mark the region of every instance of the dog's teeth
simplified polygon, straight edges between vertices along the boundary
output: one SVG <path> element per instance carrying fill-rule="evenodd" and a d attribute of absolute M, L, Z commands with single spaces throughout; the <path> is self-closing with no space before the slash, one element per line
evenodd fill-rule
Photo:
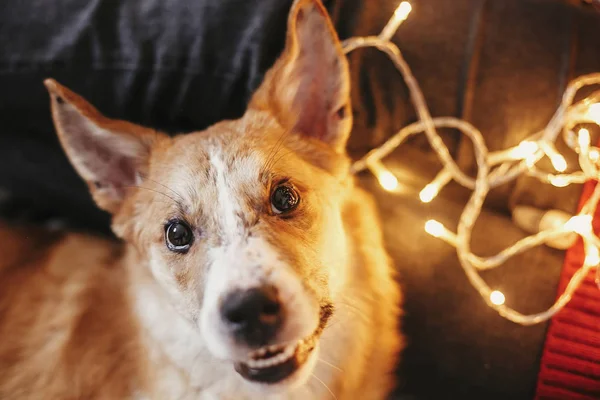
<path fill-rule="evenodd" d="M 249 352 L 249 357 L 252 358 L 260 357 L 264 356 L 267 352 L 268 351 L 267 348 L 263 348 L 265 347 L 258 349 L 250 353 Z"/>
<path fill-rule="evenodd" d="M 276 345 L 272 345 L 268 347 L 268 350 L 271 352 L 275 352 L 279 350 L 280 348 L 280 346 Z"/>
<path fill-rule="evenodd" d="M 267 348 L 263 348 L 256 351 L 252 354 L 263 355 L 268 351 L 274 352 L 275 351 L 281 351 L 280 353 L 270 358 L 257 360 L 253 359 L 247 361 L 247 365 L 252 368 L 266 368 L 281 364 L 285 362 L 291 358 L 294 354 L 297 348 L 297 344 L 293 344 L 282 348 L 281 346 L 270 346 Z"/>
<path fill-rule="evenodd" d="M 254 360 L 250 362 L 248 362 L 248 365 L 253 368 L 266 368 L 271 366 L 274 365 L 272 359 L 269 359 L 265 360 Z"/>
<path fill-rule="evenodd" d="M 283 359 L 280 359 L 282 358 L 278 357 L 276 358 L 271 361 L 271 365 L 278 365 L 284 362 L 285 361 L 287 360 Z"/>
<path fill-rule="evenodd" d="M 297 347 L 296 345 L 288 345 L 282 354 L 282 356 L 285 356 L 286 358 L 286 359 L 291 357 L 295 352 Z"/>

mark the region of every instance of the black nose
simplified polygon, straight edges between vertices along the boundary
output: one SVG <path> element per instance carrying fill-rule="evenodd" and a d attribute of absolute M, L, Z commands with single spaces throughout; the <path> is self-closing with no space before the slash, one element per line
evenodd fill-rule
<path fill-rule="evenodd" d="M 278 295 L 277 290 L 271 286 L 264 286 L 244 291 L 236 291 L 228 295 L 224 300 L 221 307 L 221 313 L 224 320 L 230 330 L 237 340 L 245 343 L 251 346 L 263 346 L 273 339 L 282 323 L 283 317 L 283 310 Z"/>

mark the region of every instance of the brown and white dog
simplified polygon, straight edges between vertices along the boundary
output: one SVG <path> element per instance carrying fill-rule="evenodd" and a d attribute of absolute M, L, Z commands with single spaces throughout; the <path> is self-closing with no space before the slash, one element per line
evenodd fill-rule
<path fill-rule="evenodd" d="M 355 185 L 344 148 L 351 126 L 348 67 L 339 42 L 321 3 L 316 0 L 295 0 L 289 19 L 285 52 L 269 72 L 240 120 L 222 122 L 203 131 L 171 138 L 153 130 L 104 117 L 86 101 L 54 81 L 46 81 L 59 138 L 73 166 L 89 186 L 97 205 L 113 214 L 113 229 L 124 245 L 76 234 L 58 234 L 0 225 L 0 398 L 5 399 L 335 399 L 384 399 L 393 386 L 395 365 L 403 343 L 398 326 L 400 295 L 384 245 L 372 198 Z"/>

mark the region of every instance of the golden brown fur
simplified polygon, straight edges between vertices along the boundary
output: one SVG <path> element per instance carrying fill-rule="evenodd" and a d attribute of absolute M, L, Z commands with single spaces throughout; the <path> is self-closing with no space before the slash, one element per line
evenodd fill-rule
<path fill-rule="evenodd" d="M 328 399 L 382 399 L 392 389 L 394 368 L 403 344 L 398 325 L 401 297 L 386 253 L 373 199 L 355 185 L 344 149 L 351 121 L 346 60 L 321 4 L 315 0 L 296 0 L 291 12 L 286 50 L 253 98 L 245 115 L 239 120 L 222 122 L 204 131 L 171 138 L 152 130 L 104 117 L 82 98 L 53 81 L 47 81 L 59 138 L 76 171 L 82 176 L 99 206 L 113 214 L 113 230 L 124 242 L 112 242 L 76 234 L 58 234 L 30 228 L 0 227 L 0 399 L 237 399 Z M 266 282 L 277 287 L 287 313 L 275 343 L 301 343 L 315 336 L 315 349 L 308 350 L 296 373 L 274 385 L 260 385 L 236 374 L 233 364 L 246 361 L 254 347 L 231 340 L 217 311 L 226 293 Z M 173 220 L 187 223 L 195 240 L 183 254 L 166 247 L 166 229 Z M 291 213 L 279 215 L 272 208 L 271 192 L 281 181 L 293 188 L 302 200 Z"/>
<path fill-rule="evenodd" d="M 121 245 L 112 242 L 76 235 L 65 236 L 39 230 L 10 228 L 0 224 L 0 294 L 0 338 L 0 399 L 122 399 L 144 387 L 146 362 L 138 341 L 141 336 L 126 293 L 128 274 L 121 262 Z M 394 379 L 391 375 L 397 358 L 391 355 L 400 351 L 403 346 L 400 336 L 385 333 L 396 331 L 398 310 L 401 303 L 398 287 L 384 275 L 387 271 L 362 268 L 374 262 L 384 264 L 390 262 L 381 248 L 381 235 L 370 196 L 355 188 L 355 199 L 349 203 L 345 213 L 355 248 L 355 281 L 345 298 L 360 310 L 358 317 L 366 319 L 360 328 L 344 334 L 355 336 L 361 345 L 353 348 L 344 345 L 344 357 L 348 362 L 337 364 L 344 370 L 330 387 L 339 399 L 354 399 L 358 389 L 364 399 L 379 399 L 388 393 Z M 326 345 L 336 346 L 345 342 L 344 337 L 334 337 Z M 357 318 L 357 314 L 351 311 L 339 318 Z M 364 296 L 365 287 L 375 290 L 371 297 Z"/>
<path fill-rule="evenodd" d="M 141 386 L 143 378 L 136 324 L 127 296 L 127 275 L 120 262 L 121 245 L 79 235 L 60 235 L 31 228 L 14 229 L 0 224 L 0 336 L 0 399 L 109 399 L 126 398 L 136 386 Z"/>

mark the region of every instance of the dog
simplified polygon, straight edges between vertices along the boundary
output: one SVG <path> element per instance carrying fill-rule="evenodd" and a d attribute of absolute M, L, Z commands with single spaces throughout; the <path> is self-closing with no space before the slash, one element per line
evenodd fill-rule
<path fill-rule="evenodd" d="M 400 324 L 401 295 L 383 240 L 373 199 L 354 182 L 345 148 L 352 124 L 347 60 L 321 0 L 296 0 L 290 12 L 285 50 L 266 76 L 240 119 L 221 122 L 203 131 L 172 137 L 142 126 L 107 118 L 85 100 L 53 80 L 46 80 L 54 123 L 62 145 L 72 165 L 86 183 L 97 205 L 112 214 L 112 228 L 120 242 L 73 233 L 45 231 L 37 228 L 0 225 L 0 399 L 384 399 L 394 387 L 394 373 L 403 345 Z"/>

